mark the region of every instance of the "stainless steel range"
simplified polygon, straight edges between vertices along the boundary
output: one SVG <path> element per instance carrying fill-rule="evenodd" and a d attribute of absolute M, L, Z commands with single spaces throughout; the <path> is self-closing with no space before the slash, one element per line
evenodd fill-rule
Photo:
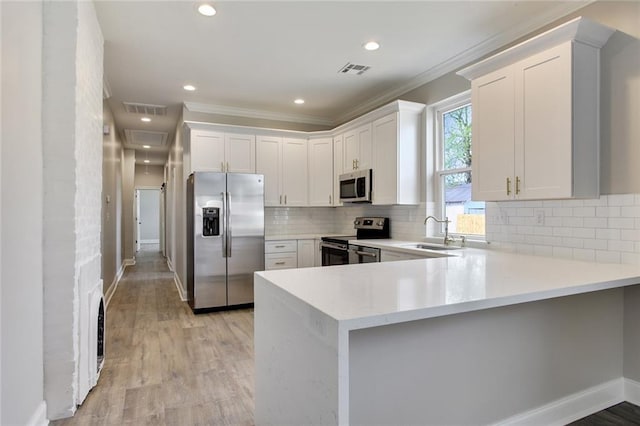
<path fill-rule="evenodd" d="M 354 221 L 354 229 L 356 229 L 356 235 L 331 237 L 323 237 L 321 245 L 322 251 L 322 266 L 328 266 L 361 263 L 376 262 L 380 261 L 380 253 L 379 249 L 364 247 L 354 244 L 349 245 L 349 240 L 366 239 L 385 239 L 390 238 L 390 223 L 389 218 L 381 217 L 357 217 Z"/>

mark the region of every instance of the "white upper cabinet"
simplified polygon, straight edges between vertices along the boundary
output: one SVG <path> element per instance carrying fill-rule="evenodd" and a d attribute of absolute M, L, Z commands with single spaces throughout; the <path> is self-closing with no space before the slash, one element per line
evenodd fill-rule
<path fill-rule="evenodd" d="M 220 172 L 224 171 L 225 163 L 224 150 L 225 146 L 224 133 L 204 131 L 200 130 L 192 130 L 189 136 L 190 168 L 189 173 L 196 171 Z"/>
<path fill-rule="evenodd" d="M 369 123 L 356 128 L 346 131 L 343 136 L 344 150 L 344 170 L 347 171 L 371 168 L 372 160 L 371 125 Z"/>
<path fill-rule="evenodd" d="M 315 139 L 310 139 L 308 144 L 309 186 L 309 205 L 314 206 L 333 206 L 334 183 L 333 162 L 334 157 L 333 152 L 333 140 L 330 136 L 325 138 Z"/>
<path fill-rule="evenodd" d="M 284 205 L 289 206 L 304 206 L 308 205 L 308 191 L 307 187 L 308 173 L 307 139 L 284 138 L 282 154 L 283 161 L 282 174 L 282 190 Z"/>
<path fill-rule="evenodd" d="M 255 136 L 198 129 L 191 129 L 187 127 L 185 132 L 187 156 L 190 160 L 189 173 L 196 171 L 225 172 L 255 173 Z"/>
<path fill-rule="evenodd" d="M 599 196 L 599 49 L 607 40 L 614 30 L 582 18 L 578 18 L 459 72 L 472 81 L 473 134 L 472 146 L 473 200 L 593 198 Z"/>
<path fill-rule="evenodd" d="M 344 204 L 340 202 L 339 181 L 339 176 L 345 172 L 344 165 L 344 139 L 342 134 L 333 137 L 333 193 L 334 195 L 332 205 L 335 206 L 340 206 Z"/>
<path fill-rule="evenodd" d="M 472 184 L 473 198 L 477 200 L 507 200 L 513 196 L 514 152 L 514 90 L 513 73 L 511 68 L 499 70 L 472 81 L 472 107 L 473 139 Z"/>
<path fill-rule="evenodd" d="M 373 180 L 373 190 L 372 203 L 385 205 L 404 204 L 420 204 L 420 151 L 424 105 L 410 102 L 398 101 L 399 110 L 372 122 Z"/>
<path fill-rule="evenodd" d="M 256 156 L 255 147 L 255 135 L 235 134 L 225 134 L 225 148 L 226 170 L 228 172 L 247 173 L 256 173 L 255 160 Z"/>
<path fill-rule="evenodd" d="M 276 136 L 258 136 L 256 143 L 256 165 L 257 173 L 265 175 L 265 206 L 308 206 L 307 173 L 308 175 L 307 143 L 306 139 L 284 138 Z"/>

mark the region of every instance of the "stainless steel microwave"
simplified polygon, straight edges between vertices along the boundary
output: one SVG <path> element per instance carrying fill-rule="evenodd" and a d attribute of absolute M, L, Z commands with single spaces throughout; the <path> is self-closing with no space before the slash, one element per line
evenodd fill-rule
<path fill-rule="evenodd" d="M 339 176 L 340 202 L 361 203 L 371 203 L 372 185 L 372 169 L 363 169 L 343 174 Z"/>

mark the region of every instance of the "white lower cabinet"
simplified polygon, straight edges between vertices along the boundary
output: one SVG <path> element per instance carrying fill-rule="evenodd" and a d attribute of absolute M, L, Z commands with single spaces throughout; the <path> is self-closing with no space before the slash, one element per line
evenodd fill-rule
<path fill-rule="evenodd" d="M 296 268 L 312 267 L 321 265 L 321 261 L 317 263 L 318 256 L 317 251 L 319 247 L 319 240 L 309 239 L 291 239 L 289 240 L 281 240 L 267 241 L 265 244 L 265 270 Z"/>
<path fill-rule="evenodd" d="M 297 268 L 298 264 L 297 251 L 297 240 L 278 240 L 276 241 L 269 241 L 265 242 L 265 270 Z"/>
<path fill-rule="evenodd" d="M 426 257 L 422 256 L 387 250 L 381 250 L 381 262 L 399 261 L 403 260 L 422 259 Z"/>
<path fill-rule="evenodd" d="M 304 240 L 297 240 L 297 262 L 298 268 L 312 267 L 316 266 L 315 263 L 315 245 L 313 239 L 306 239 Z"/>

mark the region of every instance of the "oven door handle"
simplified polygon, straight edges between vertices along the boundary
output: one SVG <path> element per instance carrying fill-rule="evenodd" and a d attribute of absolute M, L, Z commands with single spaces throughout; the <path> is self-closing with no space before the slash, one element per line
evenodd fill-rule
<path fill-rule="evenodd" d="M 375 253 L 367 252 L 354 249 L 351 250 L 351 251 L 356 254 L 361 256 L 377 258 L 379 254 Z"/>
<path fill-rule="evenodd" d="M 334 249 L 340 250 L 347 251 L 348 247 L 345 245 L 334 244 L 330 243 L 322 242 L 320 245 L 321 248 L 325 248 Z"/>

